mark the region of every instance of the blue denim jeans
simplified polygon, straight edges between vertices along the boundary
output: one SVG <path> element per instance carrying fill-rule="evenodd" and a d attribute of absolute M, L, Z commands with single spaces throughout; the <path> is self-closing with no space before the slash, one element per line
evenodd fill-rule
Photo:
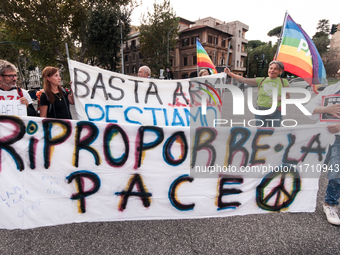
<path fill-rule="evenodd" d="M 263 124 L 262 128 L 263 127 L 280 127 L 281 123 L 282 116 L 281 114 L 281 110 L 279 110 L 277 109 L 273 114 L 269 115 L 256 115 L 255 113 L 256 125 L 256 126 L 260 127 Z M 272 125 L 273 124 L 275 125 Z"/>
<path fill-rule="evenodd" d="M 340 197 L 340 136 L 336 134 L 336 139 L 330 150 L 330 160 L 328 173 L 327 178 L 328 176 L 329 182 L 326 190 L 325 201 L 326 203 L 330 205 L 337 205 L 339 204 L 338 200 Z"/>

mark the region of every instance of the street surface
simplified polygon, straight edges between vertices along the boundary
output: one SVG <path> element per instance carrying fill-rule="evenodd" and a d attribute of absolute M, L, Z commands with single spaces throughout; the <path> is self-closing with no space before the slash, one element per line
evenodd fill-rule
<path fill-rule="evenodd" d="M 340 249 L 339 233 L 340 228 L 328 223 L 322 209 L 322 205 L 327 181 L 324 173 L 319 182 L 320 187 L 317 199 L 317 207 L 315 213 L 272 213 L 257 215 L 236 216 L 221 218 L 213 218 L 182 220 L 160 220 L 86 223 L 78 223 L 25 230 L 0 230 L 0 254 L 135 254 L 338 254 Z M 299 125 L 315 123 L 292 106 L 288 109 L 288 114 L 284 119 L 296 119 Z M 237 118 L 232 115 L 232 101 L 230 92 L 226 92 L 224 98 L 223 119 Z M 236 117 L 242 118 L 253 119 L 253 115 L 246 108 L 246 116 Z M 257 96 L 255 89 L 254 100 Z"/>

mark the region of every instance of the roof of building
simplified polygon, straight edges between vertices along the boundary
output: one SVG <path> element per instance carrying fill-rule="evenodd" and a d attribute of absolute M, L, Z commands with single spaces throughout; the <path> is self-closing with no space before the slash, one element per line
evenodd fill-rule
<path fill-rule="evenodd" d="M 206 25 L 199 25 L 201 26 L 196 26 L 190 27 L 181 31 L 181 33 L 185 32 L 189 32 L 190 31 L 202 29 L 207 28 L 212 29 L 216 31 L 218 31 L 222 33 L 224 33 L 228 36 L 230 37 L 233 36 L 233 35 L 226 32 L 222 31 L 219 29 Z"/>

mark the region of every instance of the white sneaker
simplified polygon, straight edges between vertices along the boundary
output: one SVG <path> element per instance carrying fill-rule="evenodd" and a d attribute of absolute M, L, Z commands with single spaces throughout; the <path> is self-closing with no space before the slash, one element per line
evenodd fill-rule
<path fill-rule="evenodd" d="M 323 209 L 326 215 L 328 222 L 335 225 L 340 225 L 340 220 L 337 214 L 337 210 L 336 206 L 325 205 L 324 203 L 323 208 Z"/>

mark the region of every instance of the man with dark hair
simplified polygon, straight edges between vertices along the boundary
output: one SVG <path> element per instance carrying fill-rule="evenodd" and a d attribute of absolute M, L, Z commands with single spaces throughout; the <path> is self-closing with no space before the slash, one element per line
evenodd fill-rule
<path fill-rule="evenodd" d="M 36 116 L 36 112 L 33 106 L 33 102 L 27 91 L 17 87 L 16 85 L 18 76 L 17 73 L 17 69 L 14 65 L 9 62 L 5 60 L 0 60 L 0 100 L 19 100 L 21 104 L 25 104 L 27 108 L 27 116 Z"/>

